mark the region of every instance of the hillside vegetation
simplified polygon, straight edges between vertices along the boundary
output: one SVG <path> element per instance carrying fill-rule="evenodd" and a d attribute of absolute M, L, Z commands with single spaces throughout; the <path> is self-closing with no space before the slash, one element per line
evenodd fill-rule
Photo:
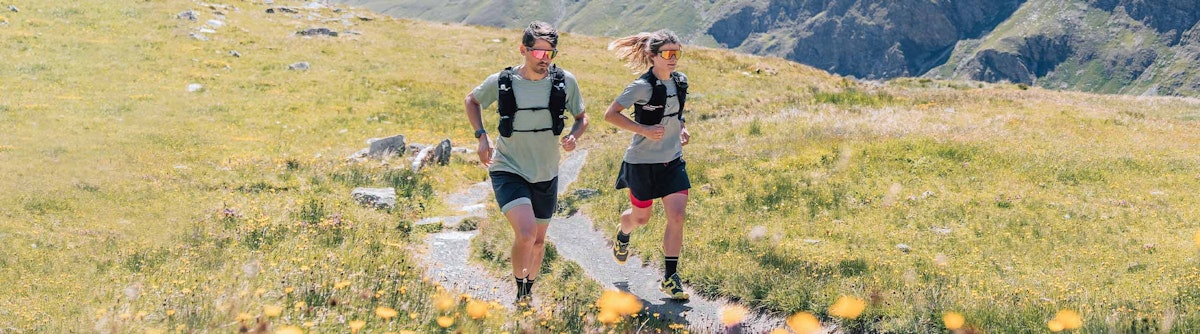
<path fill-rule="evenodd" d="M 518 313 L 490 303 L 490 316 L 475 321 L 469 315 L 470 296 L 449 296 L 424 279 L 411 256 L 429 230 L 411 225 L 419 218 L 446 213 L 439 197 L 487 177 L 471 155 L 456 155 L 449 165 L 412 172 L 403 158 L 355 162 L 345 159 L 372 138 L 403 134 L 412 142 L 431 143 L 446 138 L 473 149 L 474 141 L 462 113 L 462 97 L 489 74 L 518 62 L 518 31 L 393 19 L 358 9 L 308 6 L 300 1 L 149 1 L 126 3 L 83 1 L 4 1 L 0 27 L 5 98 L 0 103 L 0 280 L 0 332 L 192 332 L 273 331 L 293 326 L 316 332 L 452 331 L 601 331 L 593 304 L 601 293 L 569 263 L 553 261 L 538 297 L 563 303 Z M 864 85 L 781 59 L 687 46 L 681 68 L 692 79 L 688 125 L 694 137 L 685 153 L 694 185 L 681 269 L 685 282 L 704 294 L 729 297 L 775 313 L 811 312 L 850 331 L 942 332 L 942 312 L 961 312 L 968 326 L 993 332 L 1037 332 L 1062 308 L 1080 312 L 1086 332 L 1199 331 L 1200 267 L 1194 236 L 1199 227 L 1196 198 L 1199 100 L 1174 98 L 1140 98 L 1055 92 L 1021 86 L 911 79 Z M 609 39 L 566 34 L 556 62 L 577 75 L 594 122 L 582 144 L 592 151 L 578 186 L 600 190 L 594 199 L 563 198 L 609 233 L 628 197 L 610 188 L 629 134 L 600 121 L 600 113 L 635 76 L 604 48 Z M 356 187 L 395 187 L 401 198 L 395 210 L 375 210 L 355 204 L 348 192 Z M 645 258 L 659 259 L 660 212 L 650 226 L 633 234 L 633 249 Z M 509 231 L 494 215 L 482 224 L 481 247 L 503 255 Z M 869 301 L 862 317 L 833 318 L 828 307 L 843 295 Z M 299 36 L 297 31 L 324 27 L 338 36 Z M 307 61 L 307 71 L 288 68 Z M 179 17 L 191 9 L 198 20 Z"/>

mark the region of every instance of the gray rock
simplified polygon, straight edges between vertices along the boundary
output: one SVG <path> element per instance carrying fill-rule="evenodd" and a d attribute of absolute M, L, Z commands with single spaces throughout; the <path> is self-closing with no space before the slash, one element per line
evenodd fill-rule
<path fill-rule="evenodd" d="M 295 34 L 303 36 L 319 36 L 323 35 L 333 37 L 337 37 L 338 33 L 327 28 L 321 27 L 323 28 L 311 28 L 299 31 Z"/>
<path fill-rule="evenodd" d="M 351 194 L 355 201 L 361 204 L 370 206 L 379 209 L 390 209 L 394 207 L 396 202 L 396 193 L 394 188 L 354 188 Z"/>
<path fill-rule="evenodd" d="M 188 93 L 189 92 L 197 92 L 203 90 L 203 85 L 196 83 L 192 83 L 187 86 Z"/>
<path fill-rule="evenodd" d="M 587 199 L 598 195 L 600 191 L 593 189 L 585 188 L 583 189 L 578 189 L 574 191 L 574 195 L 580 199 Z"/>
<path fill-rule="evenodd" d="M 217 29 L 222 27 L 226 24 L 223 21 L 214 19 L 211 19 L 206 22 L 211 28 Z"/>
<path fill-rule="evenodd" d="M 9 5 L 8 8 L 10 11 L 15 12 L 19 12 L 20 10 L 14 5 Z"/>
<path fill-rule="evenodd" d="M 369 148 L 364 148 L 347 157 L 346 159 L 349 160 L 359 161 L 364 159 L 369 156 L 368 155 L 370 150 Z"/>
<path fill-rule="evenodd" d="M 394 136 L 370 141 L 368 156 L 377 158 L 393 154 L 400 155 L 404 155 L 406 151 L 405 138 L 402 134 Z"/>
<path fill-rule="evenodd" d="M 294 9 L 286 7 L 272 7 L 274 8 L 270 8 L 266 9 L 266 13 L 270 14 L 281 13 L 289 13 L 293 14 L 298 13 L 298 11 Z"/>
<path fill-rule="evenodd" d="M 939 234 L 946 235 L 951 233 L 952 229 L 951 228 L 939 227 L 931 227 L 932 231 Z"/>
<path fill-rule="evenodd" d="M 310 67 L 309 63 L 305 62 L 299 62 L 289 65 L 289 70 L 306 71 L 310 69 Z"/>
<path fill-rule="evenodd" d="M 447 165 L 450 161 L 452 147 L 451 143 L 449 139 L 445 139 L 441 142 L 440 142 L 434 152 L 434 159 L 438 164 L 443 166 Z"/>
<path fill-rule="evenodd" d="M 905 244 L 901 243 L 902 244 L 897 244 L 897 248 L 901 251 L 905 253 L 907 253 L 911 252 L 911 247 Z"/>
<path fill-rule="evenodd" d="M 194 32 L 189 34 L 190 37 L 197 40 L 202 41 L 208 41 L 208 37 L 202 33 L 196 32 Z"/>
<path fill-rule="evenodd" d="M 234 50 L 230 50 L 232 51 L 229 51 L 229 55 L 235 57 L 241 57 L 241 55 L 238 51 Z"/>
<path fill-rule="evenodd" d="M 184 19 L 194 21 L 198 20 L 198 13 L 192 10 L 188 10 L 177 14 L 177 18 L 180 19 Z"/>

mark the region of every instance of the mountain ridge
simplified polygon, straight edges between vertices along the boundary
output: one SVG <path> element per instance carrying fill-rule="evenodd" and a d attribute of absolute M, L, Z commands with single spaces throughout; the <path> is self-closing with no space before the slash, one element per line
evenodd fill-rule
<path fill-rule="evenodd" d="M 466 0 L 441 3 L 423 0 L 336 0 L 395 16 L 436 21 L 518 28 L 535 19 L 554 23 L 565 31 L 602 36 L 615 36 L 665 28 L 675 30 L 688 44 L 719 46 L 753 54 L 783 57 L 840 75 L 866 79 L 887 79 L 899 77 L 921 77 L 1015 83 L 1090 92 L 1151 95 L 1200 96 L 1200 39 L 1200 2 L 1151 2 L 1128 0 L 970 0 L 948 1 L 912 0 L 774 0 L 768 1 L 716 0 L 683 2 L 655 0 L 632 5 L 608 0 L 576 1 L 518 0 Z"/>

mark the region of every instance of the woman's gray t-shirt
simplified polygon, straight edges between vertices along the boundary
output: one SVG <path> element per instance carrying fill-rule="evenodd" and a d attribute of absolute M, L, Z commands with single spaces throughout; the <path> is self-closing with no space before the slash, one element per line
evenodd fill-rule
<path fill-rule="evenodd" d="M 631 142 L 625 153 L 623 160 L 627 163 L 635 164 L 666 163 L 682 157 L 682 145 L 680 135 L 683 125 L 678 116 L 663 117 L 661 123 L 664 127 L 664 135 L 661 141 L 655 141 L 638 134 L 634 134 Z M 616 102 L 626 109 L 632 111 L 635 104 L 644 104 L 648 102 L 653 92 L 653 84 L 639 78 L 628 85 L 621 95 L 617 97 Z M 664 115 L 679 112 L 679 101 L 677 95 L 677 88 L 673 80 L 659 80 L 666 88 L 667 99 Z M 687 79 L 683 73 L 677 72 L 684 83 Z"/>

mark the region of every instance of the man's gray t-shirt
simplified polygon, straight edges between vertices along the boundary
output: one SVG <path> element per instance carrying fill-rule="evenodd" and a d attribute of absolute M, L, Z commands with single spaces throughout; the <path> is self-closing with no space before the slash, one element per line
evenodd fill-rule
<path fill-rule="evenodd" d="M 496 153 L 489 171 L 501 171 L 513 173 L 521 176 L 527 181 L 533 183 L 548 181 L 557 176 L 560 158 L 560 141 L 551 131 L 521 132 L 521 130 L 531 130 L 552 128 L 552 121 L 549 115 L 548 104 L 552 80 L 549 76 L 537 81 L 525 80 L 514 67 L 512 78 L 513 90 L 518 108 L 543 108 L 534 110 L 517 110 L 514 120 L 514 131 L 510 138 L 501 136 L 494 126 L 484 126 L 496 141 Z M 499 98 L 499 72 L 490 76 L 471 92 L 475 99 L 480 104 L 482 109 L 486 109 Z M 566 108 L 574 117 L 583 114 L 585 106 L 576 79 L 571 72 L 563 70 L 566 87 Z M 564 135 L 571 130 L 568 126 L 564 131 Z"/>
<path fill-rule="evenodd" d="M 661 123 L 664 127 L 664 137 L 659 141 L 655 141 L 638 134 L 634 134 L 630 145 L 626 150 L 623 160 L 628 163 L 635 164 L 666 163 L 682 157 L 682 145 L 680 135 L 683 125 L 677 116 L 663 117 Z M 639 78 L 627 86 L 621 95 L 617 97 L 616 102 L 626 109 L 631 110 L 632 106 L 649 102 L 653 92 L 653 84 Z M 677 87 L 672 79 L 658 81 L 665 85 L 667 97 L 664 115 L 679 112 L 679 101 L 677 95 Z M 686 82 L 686 76 L 677 71 L 682 81 Z"/>

